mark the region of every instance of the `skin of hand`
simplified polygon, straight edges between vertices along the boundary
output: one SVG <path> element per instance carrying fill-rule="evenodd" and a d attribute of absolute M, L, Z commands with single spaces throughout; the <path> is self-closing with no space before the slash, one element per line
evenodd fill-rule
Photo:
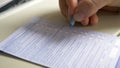
<path fill-rule="evenodd" d="M 110 8 L 109 4 L 112 2 L 115 2 L 112 0 L 80 0 L 78 3 L 78 0 L 59 0 L 60 9 L 62 14 L 69 20 L 70 20 L 71 16 L 74 16 L 75 21 L 80 22 L 81 22 L 81 24 L 86 26 L 87 25 L 92 24 L 90 25 L 94 25 L 98 23 L 98 18 L 97 13 L 100 9 L 104 9 L 110 11 L 119 11 L 117 7 L 115 6 L 111 6 Z"/>

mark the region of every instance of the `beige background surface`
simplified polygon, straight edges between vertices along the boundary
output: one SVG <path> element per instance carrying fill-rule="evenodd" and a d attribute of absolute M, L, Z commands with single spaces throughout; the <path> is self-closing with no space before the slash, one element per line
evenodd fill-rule
<path fill-rule="evenodd" d="M 23 5 L 9 10 L 5 12 L 0 14 L 0 40 L 1 42 L 11 34 L 17 29 L 25 23 L 31 18 L 35 16 L 37 16 L 53 21 L 57 22 L 61 22 L 70 23 L 68 22 L 67 22 L 65 18 L 61 15 L 60 10 L 59 12 L 58 0 L 34 0 L 30 2 Z M 90 27 L 82 27 L 85 28 L 90 29 L 101 32 L 115 35 L 119 34 L 120 26 L 120 15 L 113 14 L 107 13 L 102 13 L 104 12 L 100 13 L 99 12 L 100 21 L 98 25 Z M 39 65 L 33 64 L 22 60 L 6 54 L 0 52 L 0 68 L 41 68 L 41 66 Z"/>

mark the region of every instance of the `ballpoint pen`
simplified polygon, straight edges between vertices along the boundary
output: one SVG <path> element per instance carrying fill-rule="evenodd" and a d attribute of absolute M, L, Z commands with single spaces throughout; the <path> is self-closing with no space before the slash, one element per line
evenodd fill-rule
<path fill-rule="evenodd" d="M 74 17 L 72 15 L 70 22 L 70 27 L 73 27 L 75 23 Z"/>

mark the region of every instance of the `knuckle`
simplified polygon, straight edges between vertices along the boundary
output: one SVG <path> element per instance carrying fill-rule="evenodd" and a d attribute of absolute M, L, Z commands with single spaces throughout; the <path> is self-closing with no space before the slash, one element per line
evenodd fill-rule
<path fill-rule="evenodd" d="M 82 11 L 79 11 L 83 13 L 84 13 L 86 17 L 88 17 L 94 14 L 98 11 L 98 8 L 94 2 L 90 0 L 85 0 L 81 3 L 84 4 L 80 6 L 83 6 Z"/>
<path fill-rule="evenodd" d="M 94 10 L 98 9 L 97 8 L 97 3 L 93 0 L 84 0 L 86 1 L 86 5 L 87 5 L 89 9 Z"/>

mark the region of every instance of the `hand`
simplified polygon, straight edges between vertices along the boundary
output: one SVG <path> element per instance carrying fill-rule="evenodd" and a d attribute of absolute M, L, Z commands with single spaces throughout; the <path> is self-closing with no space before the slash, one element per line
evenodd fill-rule
<path fill-rule="evenodd" d="M 90 24 L 94 25 L 98 23 L 98 17 L 96 13 L 100 10 L 98 9 L 104 8 L 105 10 L 112 11 L 117 11 L 120 9 L 116 7 L 111 6 L 113 7 L 112 8 L 108 6 L 110 5 L 109 4 L 114 0 L 80 0 L 79 4 L 78 1 L 79 0 L 59 0 L 59 3 L 62 14 L 69 20 L 70 20 L 71 16 L 74 16 L 74 18 L 77 22 L 81 22 L 82 25 L 86 25 Z M 108 7 L 105 7 L 106 6 Z"/>

